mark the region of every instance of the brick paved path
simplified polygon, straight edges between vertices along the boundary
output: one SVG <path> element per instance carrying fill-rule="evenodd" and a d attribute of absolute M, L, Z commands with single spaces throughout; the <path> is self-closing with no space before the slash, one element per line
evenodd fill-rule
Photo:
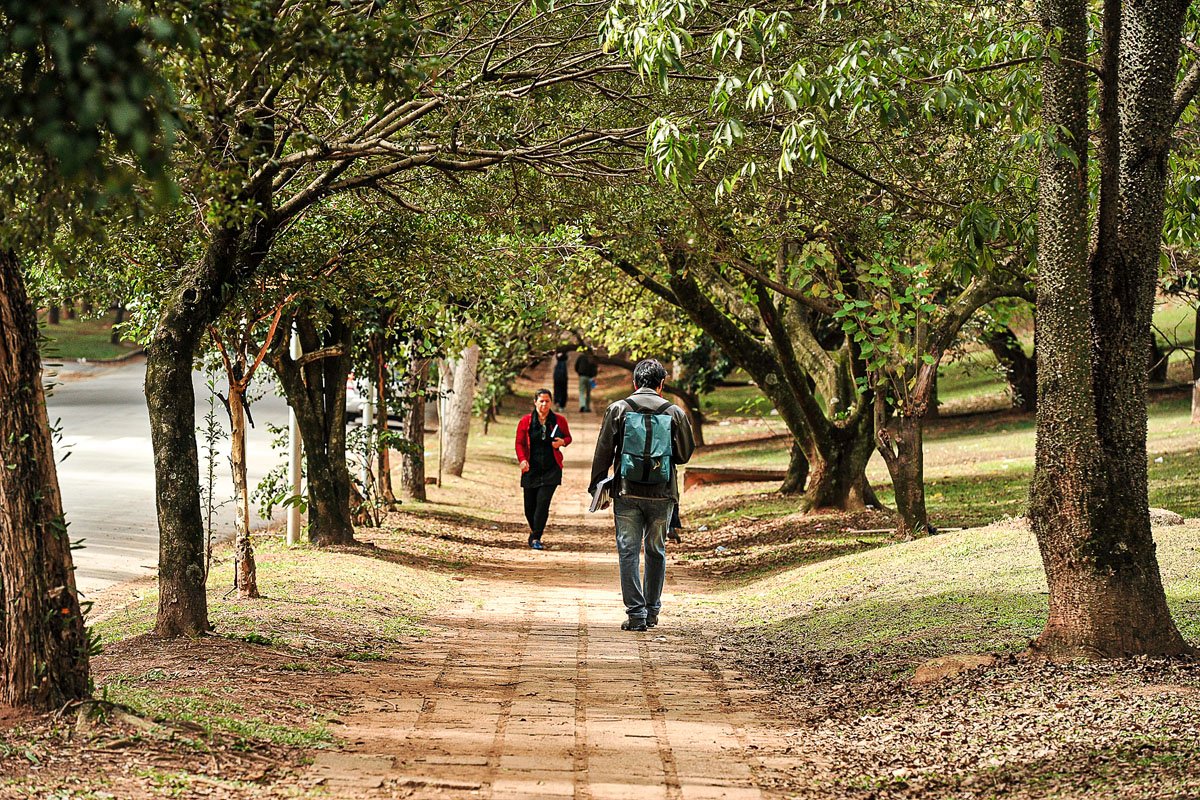
<path fill-rule="evenodd" d="M 510 569 L 463 583 L 463 601 L 432 621 L 439 631 L 410 648 L 397 663 L 380 664 L 374 694 L 346 713 L 340 734 L 352 743 L 345 752 L 319 754 L 307 777 L 337 797 L 454 797 L 522 800 L 540 798 L 705 800 L 709 798 L 745 800 L 783 796 L 772 792 L 773 776 L 790 765 L 783 733 L 755 716 L 754 693 L 742 676 L 720 671 L 696 640 L 677 629 L 676 600 L 693 591 L 670 565 L 661 625 L 648 633 L 623 632 L 615 550 L 601 545 L 611 541 L 611 513 L 588 515 L 583 504 L 584 468 L 592 447 L 590 431 L 575 440 L 573 467 L 558 495 L 546 538 L 553 548 L 541 553 L 514 549 Z"/>

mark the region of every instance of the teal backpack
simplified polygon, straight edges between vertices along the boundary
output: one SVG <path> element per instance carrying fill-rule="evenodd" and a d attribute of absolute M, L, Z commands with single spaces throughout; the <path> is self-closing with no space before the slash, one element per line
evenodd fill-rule
<path fill-rule="evenodd" d="M 659 484 L 669 482 L 671 475 L 672 433 L 672 418 L 668 412 L 673 404 L 666 400 L 656 411 L 648 412 L 636 411 L 632 403 L 625 401 L 630 409 L 623 415 L 618 474 L 627 481 L 646 484 Z"/>

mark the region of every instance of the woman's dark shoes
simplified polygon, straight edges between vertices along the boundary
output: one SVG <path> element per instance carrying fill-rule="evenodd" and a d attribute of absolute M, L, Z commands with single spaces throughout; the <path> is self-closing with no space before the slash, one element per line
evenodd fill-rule
<path fill-rule="evenodd" d="M 540 540 L 534 539 L 530 541 L 529 546 L 533 549 L 538 550 L 542 550 L 546 549 Z"/>

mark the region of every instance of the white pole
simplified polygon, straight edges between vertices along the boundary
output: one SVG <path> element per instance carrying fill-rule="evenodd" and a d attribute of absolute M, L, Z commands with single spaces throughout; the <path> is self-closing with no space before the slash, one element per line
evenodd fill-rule
<path fill-rule="evenodd" d="M 289 460 L 292 496 L 299 496 L 301 489 L 301 464 L 302 446 L 297 417 L 294 409 L 289 404 Z M 300 543 L 301 513 L 298 505 L 289 505 L 286 538 L 287 545 L 292 546 Z M 294 328 L 291 334 L 290 355 L 293 360 L 299 359 L 301 352 L 299 338 Z"/>

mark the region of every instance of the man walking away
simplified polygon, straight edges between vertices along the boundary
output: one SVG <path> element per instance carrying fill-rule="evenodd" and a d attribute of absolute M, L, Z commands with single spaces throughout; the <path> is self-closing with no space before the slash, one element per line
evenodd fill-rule
<path fill-rule="evenodd" d="M 598 372 L 598 367 L 589 350 L 585 349 L 579 353 L 574 367 L 578 377 L 580 412 L 591 412 L 590 395 L 593 381 Z"/>
<path fill-rule="evenodd" d="M 633 372 L 634 392 L 627 398 L 608 407 L 603 420 L 593 460 L 589 492 L 595 493 L 598 484 L 608 476 L 609 468 L 614 468 L 612 492 L 621 585 L 627 617 L 621 629 L 641 632 L 657 625 L 665 576 L 665 538 L 679 494 L 676 476 L 677 465 L 688 462 L 695 448 L 693 433 L 684 410 L 662 397 L 667 370 L 655 359 L 639 361 Z M 644 580 L 639 562 L 643 549 L 645 553 Z"/>

